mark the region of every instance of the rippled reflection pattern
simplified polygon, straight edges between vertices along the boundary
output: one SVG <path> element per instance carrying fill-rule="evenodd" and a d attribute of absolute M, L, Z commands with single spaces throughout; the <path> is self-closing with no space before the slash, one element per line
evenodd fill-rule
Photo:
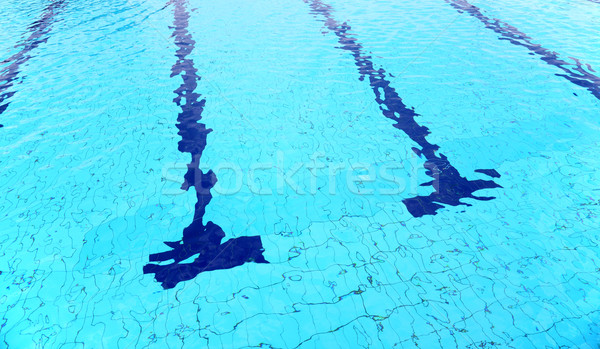
<path fill-rule="evenodd" d="M 0 5 L 1 116 L 0 155 L 0 349 L 40 348 L 194 349 L 199 348 L 568 348 L 597 349 L 600 339 L 600 156 L 600 132 L 597 70 L 600 65 L 600 6 L 593 0 L 480 0 L 476 1 L 314 0 L 187 0 L 37 1 L 1 0 Z"/>
<path fill-rule="evenodd" d="M 8 91 L 15 83 L 18 77 L 20 70 L 20 66 L 24 64 L 32 58 L 30 52 L 35 49 L 41 44 L 48 40 L 48 35 L 51 29 L 51 25 L 56 21 L 55 15 L 60 11 L 65 4 L 65 0 L 59 0 L 50 2 L 43 11 L 41 18 L 31 24 L 28 28 L 31 33 L 22 43 L 17 46 L 21 48 L 19 52 L 1 62 L 0 65 L 10 64 L 0 70 L 0 115 L 6 110 L 9 104 L 8 99 L 14 95 L 16 91 Z M 0 127 L 4 126 L 0 123 Z"/>
<path fill-rule="evenodd" d="M 555 75 L 560 76 L 577 85 L 585 88 L 591 92 L 596 98 L 600 100 L 600 78 L 592 73 L 596 71 L 588 64 L 583 63 L 576 58 L 570 57 L 575 63 L 570 63 L 560 58 L 559 54 L 532 42 L 532 38 L 502 20 L 489 18 L 483 14 L 479 8 L 471 4 L 465 0 L 445 0 L 460 12 L 466 12 L 473 17 L 481 21 L 487 29 L 490 29 L 499 34 L 501 40 L 506 40 L 512 44 L 527 48 L 531 53 L 540 56 L 540 59 L 548 64 L 561 69 L 564 73 Z"/>

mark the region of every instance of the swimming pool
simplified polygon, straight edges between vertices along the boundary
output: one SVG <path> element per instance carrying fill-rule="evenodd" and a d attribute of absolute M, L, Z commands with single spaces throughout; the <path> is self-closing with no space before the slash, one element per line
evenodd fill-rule
<path fill-rule="evenodd" d="M 2 348 L 237 348 L 260 347 L 285 348 L 435 347 L 454 348 L 597 348 L 600 343 L 600 197 L 597 150 L 600 143 L 600 4 L 595 0 L 511 1 L 424 0 L 419 2 L 312 0 L 207 2 L 198 0 L 86 2 L 63 0 L 2 1 L 0 87 L 1 209 L 0 228 L 0 331 Z"/>

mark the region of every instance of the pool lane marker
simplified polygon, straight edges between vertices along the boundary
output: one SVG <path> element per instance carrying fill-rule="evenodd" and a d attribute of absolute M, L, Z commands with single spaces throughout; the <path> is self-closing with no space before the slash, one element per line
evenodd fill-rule
<path fill-rule="evenodd" d="M 22 47 L 20 51 L 7 59 L 3 60 L 0 65 L 11 63 L 0 70 L 0 115 L 7 109 L 10 103 L 8 99 L 14 95 L 17 91 L 7 91 L 12 87 L 20 72 L 20 66 L 29 61 L 32 57 L 29 53 L 40 45 L 48 40 L 47 34 L 50 32 L 51 26 L 55 21 L 55 16 L 64 7 L 65 0 L 60 0 L 52 2 L 44 8 L 41 18 L 32 23 L 28 28 L 31 33 L 22 43 L 15 46 L 15 48 Z M 0 124 L 0 128 L 5 125 Z"/>
<path fill-rule="evenodd" d="M 264 250 L 260 236 L 252 236 L 233 238 L 221 244 L 225 234 L 218 225 L 210 221 L 205 224 L 203 222 L 206 207 L 212 199 L 211 189 L 217 181 L 215 173 L 211 170 L 204 174 L 199 167 L 201 155 L 207 144 L 207 135 L 213 130 L 206 128 L 206 124 L 200 123 L 206 100 L 196 93 L 197 83 L 200 79 L 192 59 L 187 57 L 195 47 L 195 42 L 188 30 L 189 13 L 186 9 L 185 0 L 174 0 L 168 3 L 174 5 L 174 30 L 172 35 L 175 39 L 177 61 L 172 67 L 171 77 L 180 76 L 184 82 L 173 92 L 177 95 L 173 101 L 182 108 L 177 120 L 178 133 L 182 138 L 177 147 L 182 152 L 191 154 L 191 160 L 181 189 L 188 191 L 190 187 L 195 187 L 197 200 L 192 223 L 184 229 L 182 240 L 174 242 L 164 242 L 171 250 L 150 255 L 149 262 L 165 262 L 171 260 L 175 262 L 168 264 L 146 264 L 143 268 L 144 274 L 153 273 L 164 289 L 174 288 L 179 282 L 192 279 L 201 272 L 233 268 L 248 262 L 267 263 L 263 255 Z M 191 262 L 186 264 L 181 262 L 196 255 L 198 256 Z"/>
<path fill-rule="evenodd" d="M 539 56 L 541 60 L 562 70 L 564 74 L 557 73 L 556 75 L 564 78 L 572 83 L 585 88 L 592 93 L 593 96 L 600 100 L 600 77 L 591 73 L 596 71 L 588 64 L 583 64 L 577 58 L 570 57 L 575 63 L 570 63 L 560 58 L 558 53 L 545 48 L 538 44 L 534 44 L 531 37 L 520 31 L 515 27 L 501 20 L 489 18 L 482 13 L 481 9 L 471 4 L 465 0 L 444 0 L 461 13 L 466 13 L 482 22 L 486 28 L 500 34 L 499 40 L 505 40 L 515 45 L 524 47 L 530 51 L 530 54 Z"/>
<path fill-rule="evenodd" d="M 375 100 L 379 105 L 383 115 L 387 118 L 395 122 L 394 127 L 402 131 L 419 146 L 411 149 L 420 157 L 426 158 L 424 166 L 427 170 L 426 174 L 431 177 L 432 181 L 420 185 L 423 186 L 432 186 L 434 190 L 430 195 L 404 199 L 403 202 L 412 216 L 419 217 L 426 215 L 435 215 L 444 205 L 457 206 L 461 205 L 472 206 L 460 200 L 467 198 L 486 201 L 496 197 L 476 196 L 472 193 L 483 189 L 502 188 L 492 180 L 469 180 L 461 176 L 457 169 L 452 166 L 445 155 L 435 153 L 440 149 L 437 145 L 429 143 L 425 138 L 431 133 L 427 127 L 419 125 L 415 119 L 418 115 L 413 108 L 409 108 L 404 104 L 386 76 L 386 71 L 381 68 L 376 70 L 370 56 L 364 53 L 363 47 L 355 37 L 350 36 L 351 27 L 346 23 L 340 23 L 332 17 L 333 8 L 319 0 L 305 0 L 311 8 L 311 14 L 323 16 L 326 27 L 338 36 L 339 48 L 350 52 L 354 58 L 362 81 L 367 76 L 375 96 Z M 495 178 L 500 177 L 499 173 L 494 169 L 475 171 Z"/>

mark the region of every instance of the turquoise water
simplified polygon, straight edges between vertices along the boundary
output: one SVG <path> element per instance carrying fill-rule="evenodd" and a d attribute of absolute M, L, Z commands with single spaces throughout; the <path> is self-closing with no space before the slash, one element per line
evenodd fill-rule
<path fill-rule="evenodd" d="M 246 348 L 250 347 L 301 348 L 419 347 L 424 348 L 597 348 L 600 344 L 600 182 L 598 148 L 600 144 L 600 99 L 596 95 L 600 73 L 600 4 L 593 1 L 475 1 L 433 0 L 415 2 L 269 1 L 150 1 L 77 2 L 4 0 L 1 4 L 0 56 L 0 193 L 0 339 L 0 348 Z M 225 233 L 220 245 L 203 241 L 180 260 L 150 261 L 151 255 L 191 245 L 182 233 L 199 221 L 204 229 L 212 221 Z M 418 141 L 419 132 L 381 114 L 391 106 L 406 113 L 414 109 L 416 123 L 429 129 L 427 144 Z M 185 139 L 207 141 L 196 163 L 190 162 L 190 151 L 180 148 Z M 260 241 L 258 252 L 268 264 L 245 255 L 242 243 L 227 245 L 226 241 Z M 436 209 L 417 211 L 408 210 L 414 197 L 435 198 Z M 186 104 L 174 102 L 175 92 L 204 106 L 193 110 L 193 123 L 186 119 Z M 406 106 L 400 109 L 397 99 L 373 94 L 385 80 Z M 196 167 L 219 178 L 207 197 L 203 179 Z M 465 195 L 459 177 L 470 183 L 496 184 Z M 200 263 L 204 255 L 211 261 L 189 275 L 173 267 Z M 165 285 L 157 273 L 144 273 L 150 264 L 163 266 L 170 284 Z M 190 130 L 199 118 L 212 132 L 200 137 Z M 181 189 L 187 173 L 196 174 L 196 186 Z M 539 48 L 525 47 L 515 33 L 525 34 Z M 373 70 L 358 70 L 366 62 L 373 63 Z M 440 147 L 428 156 L 428 145 Z"/>

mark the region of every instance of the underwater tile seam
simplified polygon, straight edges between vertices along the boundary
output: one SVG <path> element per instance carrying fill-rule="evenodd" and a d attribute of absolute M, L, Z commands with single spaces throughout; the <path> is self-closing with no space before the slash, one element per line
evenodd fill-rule
<path fill-rule="evenodd" d="M 199 123 L 206 102 L 196 91 L 197 81 L 201 79 L 192 59 L 187 57 L 195 48 L 195 41 L 187 29 L 190 15 L 185 6 L 185 0 L 173 0 L 166 4 L 174 4 L 174 30 L 172 36 L 178 49 L 176 53 L 177 60 L 172 67 L 171 77 L 180 76 L 184 82 L 173 92 L 177 95 L 173 100 L 182 110 L 178 116 L 176 125 L 182 138 L 178 145 L 179 152 L 190 153 L 191 159 L 181 188 L 187 191 L 190 187 L 194 187 L 197 199 L 192 223 L 184 229 L 182 240 L 174 242 L 163 242 L 172 250 L 149 255 L 149 262 L 164 262 L 173 259 L 173 263 L 161 265 L 150 263 L 143 267 L 143 274 L 153 273 L 164 289 L 173 288 L 180 282 L 192 279 L 202 272 L 227 269 L 242 265 L 247 262 L 268 263 L 262 254 L 264 250 L 260 236 L 248 236 L 233 238 L 221 244 L 221 240 L 226 236 L 221 227 L 211 221 L 203 223 L 206 206 L 210 203 L 212 196 L 210 191 L 217 181 L 215 173 L 211 170 L 204 174 L 199 167 L 200 158 L 207 143 L 207 136 L 212 130 L 206 128 L 205 124 Z M 181 262 L 198 255 L 190 264 Z"/>
<path fill-rule="evenodd" d="M 31 32 L 30 36 L 20 44 L 14 47 L 24 46 L 21 50 L 9 58 L 1 62 L 0 64 L 12 63 L 0 71 L 0 115 L 5 111 L 10 103 L 6 101 L 14 95 L 17 91 L 7 92 L 8 89 L 14 86 L 13 81 L 16 80 L 20 72 L 19 67 L 33 57 L 28 54 L 42 43 L 44 43 L 48 40 L 48 36 L 42 37 L 50 32 L 51 26 L 55 21 L 55 16 L 62 8 L 66 1 L 64 0 L 58 0 L 50 3 L 43 11 L 41 18 L 32 23 L 28 28 Z M 4 126 L 0 122 L 0 128 Z"/>
<path fill-rule="evenodd" d="M 482 13 L 481 9 L 471 4 L 465 0 L 444 0 L 461 13 L 465 12 L 477 19 L 484 24 L 486 28 L 500 34 L 499 40 L 505 40 L 510 42 L 511 44 L 524 47 L 529 50 L 531 55 L 537 55 L 543 61 L 562 70 L 565 74 L 554 74 L 566 79 L 574 84 L 585 88 L 592 93 L 594 97 L 600 100 L 600 77 L 590 73 L 596 71 L 588 64 L 583 64 L 578 59 L 571 57 L 575 62 L 575 64 L 567 62 L 560 58 L 559 54 L 532 42 L 533 39 L 515 27 L 501 20 L 489 18 Z M 593 2 L 600 3 L 600 1 L 589 0 Z M 589 71 L 584 70 L 585 65 Z"/>

